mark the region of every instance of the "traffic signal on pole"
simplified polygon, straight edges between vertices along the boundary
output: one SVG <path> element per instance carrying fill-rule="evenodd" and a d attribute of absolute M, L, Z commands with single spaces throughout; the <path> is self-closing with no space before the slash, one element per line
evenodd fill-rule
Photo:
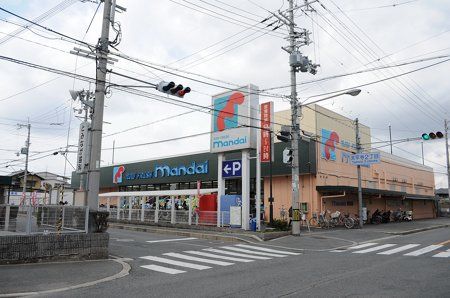
<path fill-rule="evenodd" d="M 435 133 L 433 132 L 427 133 L 423 133 L 421 137 L 422 137 L 423 140 L 427 140 L 440 139 L 444 137 L 443 133 L 439 131 Z"/>
<path fill-rule="evenodd" d="M 278 135 L 276 135 L 277 139 L 283 142 L 287 142 L 291 141 L 291 137 L 290 128 L 291 127 L 283 125 Z"/>
<path fill-rule="evenodd" d="M 190 92 L 192 88 L 188 87 L 184 88 L 183 85 L 179 84 L 177 85 L 173 82 L 169 82 L 161 81 L 156 87 L 157 90 L 161 92 L 165 93 L 179 97 L 183 98 L 185 94 Z"/>
<path fill-rule="evenodd" d="M 285 148 L 283 151 L 283 163 L 288 164 L 292 163 L 293 157 L 292 155 L 293 151 L 291 148 Z"/>

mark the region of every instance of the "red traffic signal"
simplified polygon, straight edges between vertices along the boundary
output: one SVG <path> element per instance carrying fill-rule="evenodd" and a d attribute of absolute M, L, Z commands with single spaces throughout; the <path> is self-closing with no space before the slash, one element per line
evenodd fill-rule
<path fill-rule="evenodd" d="M 161 81 L 156 87 L 157 90 L 161 92 L 173 95 L 179 97 L 184 97 L 185 94 L 191 92 L 191 88 L 189 87 L 184 88 L 183 85 L 180 84 L 176 85 L 173 81 L 169 82 Z"/>

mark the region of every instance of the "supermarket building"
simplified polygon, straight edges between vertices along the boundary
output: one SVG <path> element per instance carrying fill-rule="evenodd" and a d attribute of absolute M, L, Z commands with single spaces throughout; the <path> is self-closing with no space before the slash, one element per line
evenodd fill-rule
<path fill-rule="evenodd" d="M 306 213 L 308 218 L 325 210 L 336 211 L 353 214 L 358 214 L 357 185 L 357 174 L 356 167 L 350 163 L 350 156 L 355 150 L 355 130 L 353 120 L 317 105 L 313 105 L 303 109 L 303 116 L 300 121 L 304 136 L 299 143 L 300 179 L 300 195 L 301 209 Z M 433 168 L 381 151 L 381 163 L 361 168 L 362 176 L 363 206 L 371 213 L 377 209 L 384 210 L 412 210 L 414 219 L 435 217 L 434 177 Z M 100 193 L 116 192 L 197 189 L 197 181 L 201 181 L 201 188 L 216 189 L 218 176 L 217 153 L 202 152 L 110 166 L 101 168 Z M 291 168 L 282 162 L 282 153 L 289 143 L 274 142 L 274 160 L 272 164 L 273 206 L 274 218 L 280 218 L 283 212 L 291 207 Z M 269 217 L 269 163 L 263 163 L 261 167 L 262 191 L 261 189 L 262 207 L 266 221 Z M 255 173 L 255 160 L 252 158 L 250 170 L 250 214 L 255 214 L 255 196 L 256 192 Z M 225 194 L 242 194 L 241 179 L 226 179 L 225 184 Z M 365 151 L 370 151 L 371 136 L 369 127 L 360 124 L 361 142 Z M 275 112 L 275 132 L 280 130 L 279 124 L 289 124 L 290 110 Z M 239 152 L 225 153 L 225 160 L 233 160 L 242 157 Z M 72 187 L 79 187 L 79 177 L 75 172 L 72 176 Z M 107 204 L 107 198 L 101 196 L 99 204 Z"/>

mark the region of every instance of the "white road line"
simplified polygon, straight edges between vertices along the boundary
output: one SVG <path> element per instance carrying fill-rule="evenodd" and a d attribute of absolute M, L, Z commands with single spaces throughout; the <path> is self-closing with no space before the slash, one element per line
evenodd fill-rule
<path fill-rule="evenodd" d="M 286 257 L 286 255 L 277 254 L 261 252 L 254 251 L 245 249 L 238 248 L 236 247 L 224 246 L 220 248 L 223 248 L 229 250 L 245 253 L 250 254 L 272 257 Z"/>
<path fill-rule="evenodd" d="M 283 254 L 290 255 L 301 255 L 301 253 L 296 253 L 287 251 L 283 251 L 272 249 L 267 248 L 263 247 L 254 246 L 243 244 L 238 244 L 234 246 L 252 249 L 268 252 Z"/>
<path fill-rule="evenodd" d="M 165 258 L 158 257 L 152 256 L 145 256 L 140 258 L 158 262 L 163 263 L 169 264 L 177 266 L 190 268 L 200 270 L 208 269 L 212 268 L 212 267 L 185 262 L 177 261 Z"/>
<path fill-rule="evenodd" d="M 249 262 L 253 262 L 254 260 L 238 258 L 231 257 L 218 255 L 212 254 L 206 252 L 196 251 L 183 251 L 186 253 L 203 256 L 213 258 L 226 260 L 238 262 L 245 262 L 243 263 Z"/>
<path fill-rule="evenodd" d="M 383 245 L 374 247 L 363 250 L 357 251 L 355 251 L 352 253 L 356 253 L 361 254 L 376 251 L 384 249 L 390 247 L 397 245 L 395 244 L 385 244 Z"/>
<path fill-rule="evenodd" d="M 431 245 L 426 247 L 409 253 L 403 255 L 408 256 L 416 256 L 424 254 L 430 252 L 439 248 L 443 246 L 441 245 Z"/>
<path fill-rule="evenodd" d="M 226 262 L 215 260 L 204 259 L 197 257 L 186 255 L 181 254 L 177 253 L 164 253 L 163 255 L 187 260 L 192 261 L 202 262 L 204 263 L 213 264 L 221 266 L 229 266 L 234 264 L 235 263 Z"/>
<path fill-rule="evenodd" d="M 227 255 L 235 256 L 239 257 L 255 259 L 262 260 L 268 260 L 272 258 L 260 256 L 255 256 L 239 253 L 222 250 L 210 248 L 207 249 L 204 249 L 207 251 L 214 252 Z"/>
<path fill-rule="evenodd" d="M 445 258 L 450 257 L 450 249 L 446 250 L 448 251 L 438 253 L 438 254 L 431 256 L 434 257 L 438 257 Z"/>
<path fill-rule="evenodd" d="M 148 269 L 159 272 L 170 274 L 174 274 L 185 273 L 186 271 L 179 270 L 166 267 L 155 265 L 142 265 L 144 266 L 139 266 L 146 269 Z"/>
<path fill-rule="evenodd" d="M 348 250 L 351 250 L 363 248 L 379 244 L 377 243 L 365 243 L 360 245 L 349 247 Z"/>
<path fill-rule="evenodd" d="M 154 240 L 152 241 L 145 241 L 148 243 L 154 243 L 167 242 L 180 241 L 191 240 L 195 240 L 198 238 L 190 237 L 189 238 L 185 238 L 171 239 Z"/>
<path fill-rule="evenodd" d="M 421 244 L 410 244 L 406 245 L 396 248 L 382 252 L 376 254 L 385 255 L 389 255 L 397 253 L 403 251 L 419 246 Z"/>

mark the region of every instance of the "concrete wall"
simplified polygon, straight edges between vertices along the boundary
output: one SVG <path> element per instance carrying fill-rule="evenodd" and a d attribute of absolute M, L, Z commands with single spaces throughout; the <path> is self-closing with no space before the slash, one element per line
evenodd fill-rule
<path fill-rule="evenodd" d="M 93 259 L 104 259 L 108 258 L 108 249 L 109 233 L 92 233 L 86 234 L 82 233 L 76 234 L 69 234 L 29 235 L 16 235 L 0 236 L 0 264 L 21 263 L 25 263 L 47 261 L 55 261 L 72 259 L 76 260 Z"/>

